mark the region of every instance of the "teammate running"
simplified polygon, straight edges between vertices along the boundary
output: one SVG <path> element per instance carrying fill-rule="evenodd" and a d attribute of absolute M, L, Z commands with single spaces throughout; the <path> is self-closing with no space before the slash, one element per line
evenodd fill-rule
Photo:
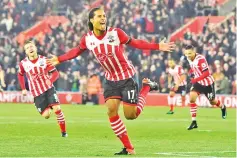
<path fill-rule="evenodd" d="M 168 84 L 170 88 L 171 86 L 169 96 L 169 101 L 170 111 L 167 112 L 167 114 L 174 114 L 174 107 L 176 103 L 176 101 L 174 97 L 176 93 L 181 94 L 182 100 L 182 105 L 183 107 L 185 103 L 186 87 L 187 83 L 185 79 L 186 79 L 186 77 L 183 70 L 182 66 L 176 64 L 174 60 L 175 59 L 169 59 L 168 62 L 169 69 L 168 70 L 169 75 L 168 76 Z M 172 78 L 173 80 L 173 86 L 172 83 Z"/>
<path fill-rule="evenodd" d="M 191 80 L 192 86 L 190 90 L 190 112 L 192 117 L 192 121 L 191 125 L 186 129 L 191 130 L 198 127 L 196 119 L 197 107 L 196 102 L 195 104 L 197 97 L 201 94 L 205 94 L 205 95 L 208 99 L 211 105 L 215 105 L 221 108 L 222 114 L 222 118 L 225 119 L 227 115 L 226 108 L 226 107 L 223 103 L 222 105 L 219 99 L 218 101 L 215 97 L 215 92 L 214 79 L 209 71 L 209 67 L 207 62 L 204 56 L 195 52 L 194 48 L 192 45 L 188 45 L 185 49 L 185 56 L 187 57 L 190 67 L 190 73 L 191 73 L 193 77 Z"/>
<path fill-rule="evenodd" d="M 57 79 L 59 76 L 59 74 L 55 67 L 50 65 L 50 66 L 46 64 L 46 57 L 37 54 L 37 49 L 33 41 L 26 41 L 24 45 L 24 49 L 27 57 L 20 62 L 19 66 L 19 70 L 18 77 L 22 91 L 22 94 L 25 95 L 27 94 L 27 91 L 25 87 L 24 73 L 27 76 L 29 85 L 29 89 L 34 97 L 34 102 L 37 109 L 41 115 L 47 119 L 50 117 L 51 112 L 52 108 L 55 114 L 56 114 L 57 120 L 61 130 L 62 137 L 67 137 L 65 120 L 64 115 L 60 107 L 60 104 L 54 87 L 53 84 Z"/>

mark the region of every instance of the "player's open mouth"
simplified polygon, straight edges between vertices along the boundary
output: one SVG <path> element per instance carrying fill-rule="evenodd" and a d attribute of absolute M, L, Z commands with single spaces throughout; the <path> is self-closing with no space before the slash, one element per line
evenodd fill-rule
<path fill-rule="evenodd" d="M 105 22 L 101 22 L 100 25 L 105 25 L 106 23 Z"/>
<path fill-rule="evenodd" d="M 31 53 L 35 52 L 33 51 L 33 50 L 29 52 Z"/>
<path fill-rule="evenodd" d="M 106 28 L 106 23 L 104 22 L 100 22 L 100 24 L 101 30 L 105 30 Z"/>

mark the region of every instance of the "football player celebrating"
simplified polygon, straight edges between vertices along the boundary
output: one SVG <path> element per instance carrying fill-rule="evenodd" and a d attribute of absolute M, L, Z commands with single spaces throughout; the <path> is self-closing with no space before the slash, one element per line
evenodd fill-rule
<path fill-rule="evenodd" d="M 191 80 L 192 86 L 190 90 L 190 111 L 192 119 L 191 125 L 186 129 L 191 130 L 198 127 L 196 119 L 197 109 L 196 101 L 197 97 L 201 94 L 205 94 L 205 95 L 208 99 L 211 105 L 216 105 L 216 106 L 221 108 L 222 114 L 222 118 L 225 119 L 227 115 L 226 108 L 226 107 L 223 103 L 222 105 L 219 99 L 218 101 L 215 97 L 214 79 L 210 73 L 208 64 L 204 56 L 195 52 L 194 48 L 192 45 L 188 45 L 187 47 L 186 45 L 185 51 L 184 53 L 188 60 L 190 67 L 190 73 L 191 73 L 193 77 Z"/>
<path fill-rule="evenodd" d="M 143 110 L 146 101 L 146 97 L 149 91 L 155 90 L 159 89 L 157 83 L 151 81 L 147 78 L 143 80 L 143 86 L 140 92 L 138 90 L 138 85 L 134 77 L 136 72 L 134 67 L 125 54 L 124 55 L 125 50 L 123 46 L 124 44 L 140 49 L 148 49 L 165 51 L 169 52 L 173 50 L 175 46 L 174 43 L 166 43 L 162 42 L 158 44 L 156 43 L 150 43 L 143 40 L 135 39 L 130 37 L 122 30 L 118 28 L 108 27 L 106 26 L 107 20 L 106 15 L 103 9 L 99 8 L 93 8 L 89 14 L 88 24 L 90 31 L 82 37 L 78 46 L 70 50 L 65 54 L 58 57 L 54 56 L 47 61 L 54 65 L 75 58 L 87 49 L 93 54 L 105 71 L 104 93 L 105 103 L 108 109 L 108 115 L 111 127 L 115 134 L 120 140 L 123 143 L 124 147 L 120 152 L 115 153 L 115 155 L 122 155 L 135 154 L 134 146 L 130 142 L 126 128 L 118 113 L 121 100 L 123 103 L 123 108 L 126 119 L 132 120 L 137 118 Z"/>
<path fill-rule="evenodd" d="M 57 120 L 61 130 L 62 137 L 67 137 L 65 120 L 64 115 L 60 107 L 60 104 L 54 87 L 53 84 L 57 79 L 59 76 L 59 74 L 55 67 L 51 65 L 47 65 L 46 61 L 46 57 L 39 55 L 38 55 L 36 46 L 35 46 L 34 42 L 29 40 L 25 42 L 24 47 L 25 52 L 27 57 L 20 62 L 19 66 L 19 70 L 18 77 L 22 91 L 22 94 L 25 95 L 27 94 L 27 91 L 25 87 L 24 73 L 27 76 L 29 85 L 29 89 L 31 93 L 34 97 L 34 102 L 37 109 L 41 115 L 47 119 L 50 117 L 51 112 L 52 108 L 55 114 L 56 114 Z"/>

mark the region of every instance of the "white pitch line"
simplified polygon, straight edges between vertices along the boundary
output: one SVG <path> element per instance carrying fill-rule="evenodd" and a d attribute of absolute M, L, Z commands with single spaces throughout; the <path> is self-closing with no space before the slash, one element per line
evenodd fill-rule
<path fill-rule="evenodd" d="M 200 152 L 173 152 L 176 153 L 188 153 L 192 154 L 195 153 L 193 154 L 198 153 L 196 154 L 201 153 L 236 153 L 236 151 L 204 151 Z"/>
<path fill-rule="evenodd" d="M 157 155 L 168 155 L 172 156 L 170 155 L 177 156 L 192 157 L 201 157 L 199 156 L 204 157 L 210 157 L 208 158 L 212 157 L 216 157 L 214 156 L 206 156 L 201 154 L 219 153 L 236 153 L 236 151 L 204 151 L 202 152 L 166 152 L 154 153 Z M 199 155 L 196 155 L 197 154 Z"/>
<path fill-rule="evenodd" d="M 172 156 L 176 156 L 189 157 L 195 157 L 195 155 L 186 154 L 172 153 L 158 153 L 160 154 L 156 153 L 157 155 L 161 155 Z"/>
<path fill-rule="evenodd" d="M 213 132 L 213 130 L 197 130 L 200 132 Z"/>

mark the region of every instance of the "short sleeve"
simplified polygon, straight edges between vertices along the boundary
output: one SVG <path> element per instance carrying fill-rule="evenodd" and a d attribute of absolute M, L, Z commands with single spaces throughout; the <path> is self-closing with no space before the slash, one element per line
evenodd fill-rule
<path fill-rule="evenodd" d="M 119 39 L 121 44 L 127 44 L 129 42 L 130 38 L 122 29 L 117 28 L 117 31 Z"/>
<path fill-rule="evenodd" d="M 79 47 L 82 51 L 83 50 L 87 49 L 85 37 L 87 36 L 85 35 L 84 34 L 79 43 Z"/>
<path fill-rule="evenodd" d="M 205 58 L 201 58 L 200 60 L 199 58 L 198 64 L 199 68 L 202 72 L 208 70 L 208 64 Z"/>
<path fill-rule="evenodd" d="M 24 68 L 21 62 L 19 63 L 18 72 L 23 75 L 25 72 Z"/>

